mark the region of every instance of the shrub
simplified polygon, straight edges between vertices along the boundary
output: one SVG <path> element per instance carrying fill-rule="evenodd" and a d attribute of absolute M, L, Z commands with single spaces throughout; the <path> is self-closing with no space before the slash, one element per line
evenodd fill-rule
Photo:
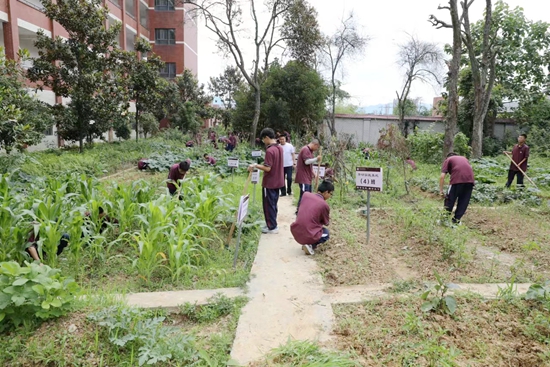
<path fill-rule="evenodd" d="M 48 266 L 25 262 L 26 266 L 22 267 L 17 262 L 1 262 L 0 267 L 0 331 L 12 327 L 17 327 L 22 324 L 28 327 L 34 324 L 38 319 L 45 320 L 62 316 L 68 312 L 79 288 L 72 278 L 61 277 L 60 270 L 51 268 Z"/>
<path fill-rule="evenodd" d="M 410 146 L 411 156 L 413 159 L 427 163 L 441 164 L 443 159 L 443 152 L 444 134 L 425 131 L 420 131 L 412 134 L 407 138 Z M 458 133 L 455 137 L 454 146 L 454 152 L 463 156 L 470 157 L 471 149 L 468 143 L 468 137 L 462 133 Z"/>

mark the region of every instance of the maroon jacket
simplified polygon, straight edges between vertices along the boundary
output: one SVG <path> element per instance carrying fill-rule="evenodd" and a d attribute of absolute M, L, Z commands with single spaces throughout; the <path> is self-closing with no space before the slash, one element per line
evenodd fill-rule
<path fill-rule="evenodd" d="M 315 194 L 307 192 L 304 192 L 296 220 L 290 227 L 292 235 L 297 242 L 302 245 L 309 244 L 314 244 L 318 242 L 323 233 L 323 226 L 329 225 L 330 217 L 330 208 L 328 204 L 320 194 Z"/>

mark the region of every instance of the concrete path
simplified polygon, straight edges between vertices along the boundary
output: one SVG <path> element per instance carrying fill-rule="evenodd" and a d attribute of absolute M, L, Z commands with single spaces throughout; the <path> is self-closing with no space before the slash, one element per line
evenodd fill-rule
<path fill-rule="evenodd" d="M 331 304 L 355 303 L 359 303 L 385 297 L 387 298 L 391 297 L 410 296 L 412 293 L 390 293 L 388 290 L 393 284 L 382 284 L 374 285 L 368 285 L 346 286 L 330 288 L 326 289 L 325 292 Z M 503 289 L 507 287 L 506 283 L 482 284 L 469 284 L 457 283 L 458 288 L 448 292 L 458 294 L 464 292 L 471 292 L 476 293 L 484 298 L 489 299 L 496 298 L 499 288 Z M 526 293 L 531 284 L 520 283 L 522 284 L 515 284 L 514 288 L 518 294 L 522 294 Z"/>
<path fill-rule="evenodd" d="M 258 252 L 251 270 L 251 280 L 248 285 L 250 300 L 243 309 L 236 332 L 231 357 L 241 365 L 246 365 L 261 358 L 272 349 L 286 343 L 288 339 L 327 341 L 330 337 L 334 317 L 329 298 L 325 296 L 323 282 L 317 265 L 313 257 L 307 256 L 301 251 L 301 246 L 294 241 L 289 228 L 294 219 L 295 208 L 292 202 L 292 197 L 283 197 L 279 199 L 278 211 L 279 233 L 262 235 L 259 244 Z"/>
<path fill-rule="evenodd" d="M 144 308 L 162 308 L 174 310 L 177 310 L 179 305 L 183 305 L 187 302 L 202 305 L 208 303 L 208 299 L 219 293 L 224 295 L 230 298 L 234 298 L 240 296 L 245 296 L 245 291 L 239 288 L 225 288 L 223 289 L 195 290 L 179 291 L 149 292 L 129 294 L 123 297 L 129 306 Z"/>

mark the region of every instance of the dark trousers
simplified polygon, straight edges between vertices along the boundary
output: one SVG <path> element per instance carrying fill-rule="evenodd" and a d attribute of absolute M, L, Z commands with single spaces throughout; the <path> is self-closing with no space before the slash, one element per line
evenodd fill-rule
<path fill-rule="evenodd" d="M 234 150 L 235 146 L 231 144 L 227 144 L 226 149 L 227 151 L 232 152 Z"/>
<path fill-rule="evenodd" d="M 284 167 L 284 176 L 286 180 L 286 187 L 284 186 L 280 189 L 281 193 L 281 196 L 290 195 L 292 192 L 292 182 L 293 166 L 288 166 L 290 167 Z"/>
<path fill-rule="evenodd" d="M 278 210 L 277 206 L 279 197 L 279 189 L 274 189 L 262 188 L 262 198 L 263 208 L 266 225 L 269 230 L 274 230 L 277 226 L 277 216 Z"/>
<path fill-rule="evenodd" d="M 326 242 L 330 239 L 329 232 L 329 230 L 328 229 L 323 227 L 323 233 L 321 237 L 318 242 L 312 245 L 312 248 L 316 250 L 317 246 Z"/>
<path fill-rule="evenodd" d="M 462 183 L 451 185 L 445 199 L 444 208 L 450 213 L 452 213 L 453 207 L 457 201 L 457 207 L 454 214 L 452 221 L 457 224 L 465 213 L 470 201 L 473 189 L 474 183 Z"/>
<path fill-rule="evenodd" d="M 506 187 L 510 187 L 514 179 L 515 175 L 517 175 L 517 186 L 522 186 L 524 185 L 523 178 L 524 180 L 524 175 L 523 173 L 519 171 L 509 170 L 508 173 L 508 180 L 506 184 Z"/>
<path fill-rule="evenodd" d="M 300 192 L 299 200 L 297 205 L 297 209 L 296 213 L 298 212 L 299 208 L 302 198 L 304 192 L 306 192 L 306 191 L 311 193 L 312 191 L 312 185 L 310 184 L 299 184 Z"/>

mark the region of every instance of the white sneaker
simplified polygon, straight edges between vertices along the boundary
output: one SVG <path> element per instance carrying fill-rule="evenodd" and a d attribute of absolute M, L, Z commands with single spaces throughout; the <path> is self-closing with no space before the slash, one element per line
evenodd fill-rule
<path fill-rule="evenodd" d="M 306 255 L 314 255 L 315 252 L 314 251 L 311 245 L 302 245 L 302 249 Z"/>
<path fill-rule="evenodd" d="M 271 230 L 267 228 L 269 227 L 263 227 L 262 229 L 262 233 L 267 234 L 277 234 L 279 232 L 278 227 L 277 227 Z"/>

